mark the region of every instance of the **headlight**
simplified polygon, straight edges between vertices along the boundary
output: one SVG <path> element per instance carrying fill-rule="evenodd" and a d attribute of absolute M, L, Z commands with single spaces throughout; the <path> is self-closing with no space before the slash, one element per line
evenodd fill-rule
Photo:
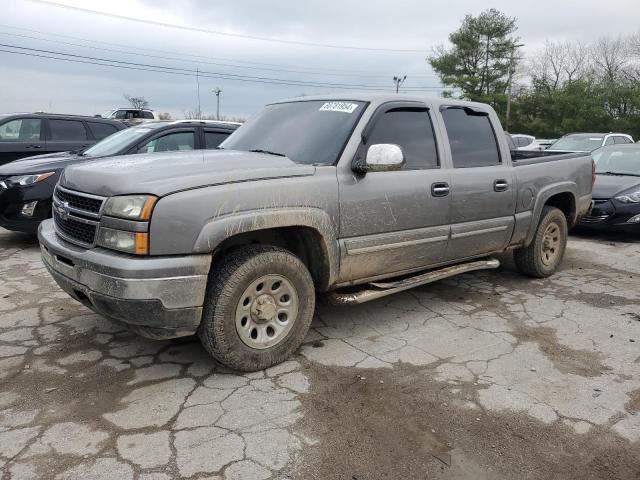
<path fill-rule="evenodd" d="M 55 172 L 48 172 L 44 173 L 34 174 L 28 175 L 24 175 L 9 177 L 7 180 L 7 184 L 10 185 L 14 184 L 15 185 L 26 186 L 34 184 L 42 181 L 51 176 L 55 174 Z"/>
<path fill-rule="evenodd" d="M 124 231 L 103 227 L 101 227 L 98 234 L 97 244 L 106 248 L 112 249 L 139 255 L 144 255 L 148 254 L 148 233 L 132 232 Z"/>
<path fill-rule="evenodd" d="M 130 196 L 118 196 L 109 198 L 105 204 L 104 215 L 134 220 L 150 220 L 152 210 L 158 197 L 147 195 L 132 195 Z"/>
<path fill-rule="evenodd" d="M 623 195 L 616 196 L 615 199 L 623 203 L 639 203 L 640 201 L 640 190 L 639 190 L 632 192 L 623 194 Z"/>

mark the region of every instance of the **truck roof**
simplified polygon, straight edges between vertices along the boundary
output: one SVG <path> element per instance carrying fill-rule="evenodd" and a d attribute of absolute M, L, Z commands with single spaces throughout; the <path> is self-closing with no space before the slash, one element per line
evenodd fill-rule
<path fill-rule="evenodd" d="M 437 108 L 441 105 L 445 105 L 449 106 L 454 105 L 478 107 L 484 110 L 492 108 L 486 104 L 475 102 L 459 100 L 448 98 L 433 97 L 425 95 L 404 94 L 402 93 L 397 94 L 393 93 L 387 94 L 374 94 L 366 92 L 348 92 L 339 94 L 315 95 L 289 98 L 271 103 L 273 104 L 294 102 L 297 101 L 343 101 L 347 100 L 368 102 L 375 103 L 383 103 L 393 101 L 416 101 L 425 102 Z"/>

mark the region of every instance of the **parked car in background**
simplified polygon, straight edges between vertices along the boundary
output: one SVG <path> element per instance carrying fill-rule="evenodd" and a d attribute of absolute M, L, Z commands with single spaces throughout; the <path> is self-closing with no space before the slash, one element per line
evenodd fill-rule
<path fill-rule="evenodd" d="M 604 147 L 592 153 L 596 166 L 596 178 L 593 191 L 593 206 L 591 212 L 580 220 L 579 225 L 586 227 L 613 230 L 629 230 L 640 234 L 640 144 L 628 144 Z"/>
<path fill-rule="evenodd" d="M 577 151 L 590 152 L 604 146 L 633 143 L 633 138 L 629 135 L 621 133 L 574 133 L 563 136 L 548 148 L 548 151 L 565 152 L 573 152 Z"/>
<path fill-rule="evenodd" d="M 118 120 L 122 121 L 130 125 L 133 125 L 146 122 L 157 121 L 161 118 L 152 110 L 146 109 L 124 108 L 119 108 L 117 109 L 110 110 L 100 115 L 103 118 Z"/>
<path fill-rule="evenodd" d="M 43 262 L 61 287 L 74 298 L 100 314 L 126 324 L 139 334 L 158 339 L 198 334 L 205 348 L 218 360 L 231 368 L 248 371 L 270 367 L 288 358 L 303 342 L 314 314 L 316 291 L 329 293 L 329 300 L 340 305 L 361 303 L 459 273 L 500 266 L 487 256 L 513 249 L 517 270 L 533 277 L 547 277 L 556 271 L 564 255 L 568 228 L 590 209 L 593 173 L 590 153 L 543 155 L 513 163 L 497 114 L 487 105 L 444 98 L 366 94 L 343 97 L 305 97 L 268 105 L 213 152 L 176 152 L 154 157 L 113 157 L 66 168 L 54 194 L 54 218 L 40 223 L 39 232 Z"/>
<path fill-rule="evenodd" d="M 33 114 L 16 114 L 0 115 L 0 165 L 22 158 L 35 155 L 56 152 L 81 150 L 126 127 L 121 122 L 99 118 L 71 115 L 35 113 Z"/>
<path fill-rule="evenodd" d="M 0 167 L 0 227 L 34 234 L 40 222 L 51 216 L 52 197 L 54 188 L 63 169 L 69 165 L 115 155 L 124 155 L 215 148 L 233 132 L 240 124 L 228 122 L 202 121 L 173 121 L 148 123 L 122 130 L 106 138 L 89 148 L 75 153 L 69 152 L 37 156 L 15 161 Z"/>
<path fill-rule="evenodd" d="M 554 143 L 558 140 L 556 139 L 535 139 L 532 143 L 526 146 L 518 148 L 519 150 L 526 151 L 543 151 L 547 149 Z"/>
<path fill-rule="evenodd" d="M 530 135 L 520 134 L 511 134 L 511 136 L 517 148 L 521 148 L 525 147 L 529 145 L 535 141 L 535 137 Z"/>

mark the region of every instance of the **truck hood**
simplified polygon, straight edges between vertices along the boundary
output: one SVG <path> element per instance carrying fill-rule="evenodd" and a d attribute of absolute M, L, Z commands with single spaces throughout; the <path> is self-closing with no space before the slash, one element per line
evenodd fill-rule
<path fill-rule="evenodd" d="M 206 186 L 254 180 L 314 175 L 315 167 L 308 165 L 299 165 L 287 158 L 267 154 L 224 150 L 198 150 L 190 152 L 173 152 L 138 155 L 116 156 L 70 166 L 64 170 L 60 180 L 61 185 L 70 189 L 103 196 L 131 194 L 151 194 L 163 196 L 173 192 Z"/>
<path fill-rule="evenodd" d="M 84 158 L 70 152 L 64 152 L 62 153 L 56 153 L 34 156 L 16 160 L 0 166 L 0 176 L 5 176 L 23 174 L 43 173 L 49 171 L 61 169 L 72 163 L 82 160 L 90 159 L 88 157 Z"/>
<path fill-rule="evenodd" d="M 611 175 L 601 174 L 597 174 L 595 183 L 593 188 L 592 197 L 595 199 L 609 199 L 635 186 L 640 187 L 640 177 L 634 176 Z"/>

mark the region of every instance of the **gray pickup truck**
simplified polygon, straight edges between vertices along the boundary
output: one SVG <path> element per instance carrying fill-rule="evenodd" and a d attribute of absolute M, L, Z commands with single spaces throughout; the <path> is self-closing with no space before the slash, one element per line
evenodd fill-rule
<path fill-rule="evenodd" d="M 268 105 L 215 150 L 118 157 L 67 167 L 54 194 L 53 219 L 41 223 L 39 237 L 44 263 L 61 288 L 101 315 L 124 323 L 143 336 L 160 339 L 198 334 L 205 348 L 224 365 L 243 371 L 262 369 L 283 361 L 301 345 L 312 321 L 317 291 L 339 304 L 359 303 L 462 272 L 499 266 L 490 255 L 512 249 L 519 271 L 537 278 L 554 274 L 563 256 L 569 228 L 590 209 L 593 171 L 590 154 L 567 154 L 513 160 L 497 115 L 488 105 L 403 95 L 383 96 L 358 95 L 345 97 L 306 97 Z"/>

